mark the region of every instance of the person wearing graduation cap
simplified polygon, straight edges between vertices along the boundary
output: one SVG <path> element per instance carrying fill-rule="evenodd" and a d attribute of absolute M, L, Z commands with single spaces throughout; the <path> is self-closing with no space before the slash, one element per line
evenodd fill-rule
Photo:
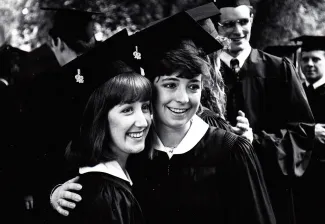
<path fill-rule="evenodd" d="M 303 85 L 305 91 L 316 122 L 315 129 L 315 148 L 311 160 L 311 164 L 303 178 L 299 183 L 301 184 L 298 189 L 299 200 L 297 206 L 299 210 L 297 222 L 302 224 L 309 223 L 325 223 L 325 140 L 325 59 L 325 36 L 312 36 L 304 35 L 291 40 L 302 42 L 300 60 L 300 67 L 307 81 Z"/>
<path fill-rule="evenodd" d="M 30 179 L 37 178 L 35 175 L 41 175 L 38 170 L 40 164 L 41 168 L 46 165 L 45 157 L 65 146 L 65 138 L 69 131 L 62 128 L 66 118 L 66 114 L 71 113 L 63 110 L 65 103 L 69 104 L 64 97 L 64 93 L 60 91 L 59 86 L 65 85 L 64 80 L 59 76 L 61 67 L 68 63 L 89 50 L 98 44 L 94 36 L 94 30 L 92 16 L 98 12 L 86 11 L 74 8 L 69 8 L 42 8 L 41 9 L 55 11 L 52 27 L 49 31 L 49 43 L 51 50 L 46 55 L 53 53 L 58 64 L 54 63 L 53 66 L 47 66 L 43 69 L 37 69 L 41 73 L 35 75 L 27 87 L 22 107 L 23 113 L 23 126 L 22 147 L 22 157 L 26 159 L 24 166 L 27 174 L 22 176 L 28 184 L 27 184 L 24 190 L 26 191 L 25 203 L 28 210 L 33 209 L 34 205 L 43 203 L 34 203 L 35 195 L 39 195 L 41 199 L 42 190 L 37 190 L 37 181 L 30 181 Z M 43 66 L 41 60 L 36 62 L 35 66 Z M 36 70 L 32 69 L 33 73 Z M 53 143 L 55 138 L 56 143 Z"/>
<path fill-rule="evenodd" d="M 219 34 L 231 39 L 230 48 L 222 51 L 220 55 L 221 65 L 221 70 L 227 90 L 227 119 L 233 125 L 236 121 L 236 117 L 239 110 L 243 111 L 248 119 L 254 134 L 253 145 L 261 163 L 272 203 L 278 223 L 295 223 L 295 215 L 292 189 L 293 179 L 301 177 L 307 168 L 313 148 L 314 132 L 314 119 L 305 94 L 295 69 L 288 59 L 274 56 L 253 48 L 249 44 L 254 17 L 253 8 L 248 0 L 218 0 L 216 4 L 221 13 L 218 19 L 214 22 L 217 26 Z"/>
<path fill-rule="evenodd" d="M 65 155 L 69 169 L 77 171 L 72 175 L 81 175 L 78 181 L 83 187 L 80 193 L 83 199 L 71 213 L 69 217 L 55 215 L 48 217 L 50 223 L 90 223 L 94 224 L 107 223 L 121 223 L 138 224 L 145 223 L 140 206 L 131 191 L 132 182 L 126 168 L 128 157 L 133 154 L 141 152 L 145 146 L 145 140 L 151 124 L 151 111 L 150 107 L 152 88 L 149 80 L 132 69 L 132 64 L 127 58 L 128 53 L 132 59 L 133 47 L 127 47 L 129 38 L 126 30 L 122 30 L 113 37 L 108 39 L 98 49 L 94 49 L 64 67 L 62 72 L 66 73 L 69 92 L 80 97 L 73 105 L 76 118 L 80 117 L 80 128 L 76 129 L 77 133 L 67 148 Z M 80 69 L 80 76 L 73 76 L 66 71 Z"/>
<path fill-rule="evenodd" d="M 186 13 L 182 12 L 164 19 L 132 35 L 135 45 L 134 55 L 138 59 L 146 77 L 152 82 L 154 88 L 152 104 L 153 110 L 153 131 L 150 145 L 146 145 L 144 153 L 136 154 L 130 161 L 129 170 L 134 182 L 133 191 L 141 206 L 147 223 L 275 223 L 273 211 L 271 206 L 258 160 L 249 141 L 230 132 L 209 125 L 195 115 L 200 103 L 202 84 L 203 80 L 210 77 L 210 65 L 205 59 L 205 55 L 223 47 Z M 52 206 L 60 213 L 68 215 L 69 211 L 62 211 L 63 207 L 73 208 L 79 206 L 77 191 L 81 186 L 69 181 L 54 190 L 51 199 Z M 168 36 L 162 35 L 167 32 L 173 35 Z M 160 41 L 158 45 L 150 40 Z"/>
<path fill-rule="evenodd" d="M 226 98 L 223 79 L 219 70 L 219 64 L 220 63 L 216 64 L 217 60 L 210 60 L 210 57 L 206 57 L 212 65 L 211 68 L 211 79 L 207 82 L 204 83 L 202 91 L 201 104 L 196 114 L 211 126 L 219 127 L 226 130 L 230 130 L 234 132 L 239 135 L 248 137 L 250 140 L 252 137 L 251 132 L 251 128 L 241 127 L 241 124 L 246 123 L 249 127 L 249 123 L 245 115 L 245 114 L 240 111 L 236 119 L 238 121 L 235 127 L 230 126 L 225 119 L 226 107 Z M 212 21 L 213 18 L 220 16 L 220 12 L 215 3 L 210 2 L 205 4 L 186 10 L 186 14 L 187 13 L 206 30 L 209 34 L 215 38 L 226 48 L 227 48 L 229 44 L 229 40 L 219 35 Z"/>
<path fill-rule="evenodd" d="M 44 7 L 40 9 L 55 11 L 52 28 L 49 31 L 49 44 L 60 66 L 62 66 L 71 61 L 78 56 L 95 46 L 96 42 L 97 42 L 94 35 L 94 27 L 92 16 L 100 13 L 96 12 L 88 11 L 81 10 L 73 8 L 46 8 Z"/>

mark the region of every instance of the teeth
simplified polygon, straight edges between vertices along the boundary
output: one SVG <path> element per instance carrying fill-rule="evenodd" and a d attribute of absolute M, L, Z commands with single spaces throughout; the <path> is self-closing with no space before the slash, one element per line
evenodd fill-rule
<path fill-rule="evenodd" d="M 181 109 L 173 108 L 169 108 L 172 112 L 179 113 L 183 113 L 187 110 L 185 109 Z"/>
<path fill-rule="evenodd" d="M 143 132 L 132 133 L 128 133 L 128 137 L 129 136 L 133 138 L 141 138 L 143 136 L 144 132 L 142 131 Z"/>

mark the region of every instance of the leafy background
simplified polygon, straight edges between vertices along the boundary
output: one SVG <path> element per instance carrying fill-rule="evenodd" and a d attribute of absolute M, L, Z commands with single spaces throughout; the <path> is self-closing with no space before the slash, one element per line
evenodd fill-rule
<path fill-rule="evenodd" d="M 0 24 L 3 24 L 3 36 L 10 44 L 26 51 L 30 51 L 45 42 L 47 36 L 47 32 L 51 25 L 50 19 L 52 15 L 49 11 L 40 10 L 40 6 L 51 7 L 66 5 L 79 7 L 96 11 L 104 12 L 104 15 L 95 17 L 96 38 L 100 40 L 105 39 L 123 28 L 127 28 L 131 33 L 142 28 L 152 21 L 171 15 L 181 10 L 186 9 L 208 2 L 203 0 L 94 0 L 0 0 Z M 279 45 L 290 44 L 290 39 L 303 34 L 316 35 L 325 35 L 325 0 L 251 0 L 256 11 L 251 41 L 252 46 L 262 49 L 270 45 Z"/>

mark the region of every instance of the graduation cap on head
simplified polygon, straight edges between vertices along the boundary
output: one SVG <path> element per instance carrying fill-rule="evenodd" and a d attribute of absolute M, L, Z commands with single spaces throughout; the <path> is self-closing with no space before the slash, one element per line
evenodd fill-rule
<path fill-rule="evenodd" d="M 273 46 L 266 46 L 268 47 L 264 48 L 264 51 L 270 54 L 280 57 L 291 57 L 297 50 L 300 46 L 298 45 L 275 45 Z"/>
<path fill-rule="evenodd" d="M 68 45 L 76 42 L 80 40 L 86 42 L 90 41 L 93 36 L 94 38 L 93 23 L 92 16 L 97 14 L 103 14 L 99 12 L 86 11 L 74 8 L 53 8 L 41 7 L 42 10 L 46 10 L 55 11 L 55 14 L 53 20 L 53 25 L 49 32 L 50 35 L 54 38 L 58 37 L 65 41 Z"/>
<path fill-rule="evenodd" d="M 215 4 L 216 4 L 219 9 L 227 7 L 237 7 L 242 5 L 251 6 L 250 1 L 251 0 L 216 0 Z"/>
<path fill-rule="evenodd" d="M 318 36 L 305 35 L 295 38 L 291 39 L 291 41 L 293 41 L 297 43 L 300 42 L 302 50 L 308 51 L 309 50 L 325 50 L 325 36 Z"/>
<path fill-rule="evenodd" d="M 218 33 L 211 19 L 221 14 L 219 10 L 213 2 L 211 2 L 188 10 L 186 12 L 197 22 L 208 32 L 214 37 L 218 36 Z"/>
<path fill-rule="evenodd" d="M 193 41 L 195 45 L 203 50 L 205 54 L 212 53 L 224 47 L 197 23 L 187 12 L 184 11 L 163 19 L 155 23 L 132 35 L 132 40 L 136 48 L 136 52 L 141 55 L 138 59 L 140 66 L 144 68 L 152 62 L 161 60 L 164 57 L 165 53 L 178 47 L 182 40 L 188 39 Z"/>
<path fill-rule="evenodd" d="M 219 10 L 213 2 L 212 2 L 205 4 L 185 11 L 197 22 L 199 21 L 207 19 L 221 14 Z"/>
<path fill-rule="evenodd" d="M 133 45 L 131 44 L 126 28 L 106 40 L 87 52 L 62 67 L 61 72 L 60 72 L 64 78 L 64 82 L 68 89 L 72 91 L 72 94 L 76 96 L 81 95 L 87 95 L 111 78 L 119 74 L 126 72 L 137 72 L 136 63 L 133 63 Z"/>

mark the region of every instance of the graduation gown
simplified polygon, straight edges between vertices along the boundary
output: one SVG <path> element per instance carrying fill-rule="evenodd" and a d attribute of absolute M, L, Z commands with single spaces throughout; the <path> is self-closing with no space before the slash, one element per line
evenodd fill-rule
<path fill-rule="evenodd" d="M 298 183 L 297 194 L 300 196 L 296 199 L 297 203 L 297 209 L 299 210 L 298 214 L 297 223 L 301 224 L 314 223 L 318 224 L 325 223 L 325 145 L 319 142 L 315 142 L 315 147 L 314 152 L 311 159 L 310 165 L 302 179 Z M 304 83 L 304 87 L 309 102 L 315 118 L 315 122 L 325 124 L 325 84 L 321 85 L 312 92 L 308 90 L 306 85 Z"/>
<path fill-rule="evenodd" d="M 170 160 L 166 152 L 157 150 L 153 151 L 152 159 L 148 159 L 147 154 L 142 153 L 134 156 L 130 163 L 129 173 L 134 181 L 133 191 L 138 200 L 144 212 L 144 216 L 149 224 L 198 223 L 216 223 L 220 224 L 243 223 L 275 223 L 274 215 L 272 210 L 258 159 L 250 143 L 246 140 L 236 135 L 214 127 L 194 126 L 194 120 L 191 128 L 177 148 L 188 152 L 173 155 Z"/>
<path fill-rule="evenodd" d="M 314 119 L 302 87 L 299 81 L 298 76 L 292 64 L 285 58 L 279 58 L 256 49 L 252 49 L 250 54 L 239 71 L 238 78 L 234 75 L 229 67 L 223 62 L 221 62 L 221 72 L 225 81 L 227 97 L 227 118 L 233 126 L 239 109 L 245 112 L 245 114 L 249 121 L 254 133 L 254 139 L 253 144 L 257 153 L 263 169 L 278 223 L 294 223 L 293 207 L 291 190 L 292 178 L 298 177 L 302 176 L 308 165 L 313 147 L 314 129 Z"/>
<path fill-rule="evenodd" d="M 43 210 L 48 203 L 48 196 L 53 186 L 58 183 L 61 183 L 61 177 L 60 173 L 63 173 L 64 168 L 56 164 L 64 164 L 64 153 L 67 146 L 78 126 L 78 109 L 72 105 L 78 104 L 78 97 L 76 98 L 72 95 L 72 91 L 66 78 L 69 74 L 63 74 L 59 69 L 36 76 L 31 85 L 26 98 L 24 110 L 24 144 L 25 162 L 23 171 L 24 171 L 27 184 L 24 188 L 27 194 L 33 195 L 36 202 L 35 207 Z M 44 171 L 48 174 L 44 178 Z"/>
<path fill-rule="evenodd" d="M 70 224 L 74 223 L 79 224 L 105 224 L 109 223 L 124 224 L 144 224 L 144 220 L 141 209 L 138 202 L 132 194 L 130 184 L 126 181 L 107 173 L 99 172 L 88 172 L 80 176 L 79 182 L 83 187 L 80 193 L 82 200 L 77 204 L 76 208 L 71 211 L 68 217 L 57 214 L 52 214 L 55 216 L 51 218 L 51 223 L 65 223 Z"/>
<path fill-rule="evenodd" d="M 216 127 L 229 131 L 231 131 L 230 125 L 219 115 L 212 111 L 207 108 L 203 107 L 202 107 L 201 111 L 198 113 L 197 114 L 201 119 L 211 126 Z"/>

